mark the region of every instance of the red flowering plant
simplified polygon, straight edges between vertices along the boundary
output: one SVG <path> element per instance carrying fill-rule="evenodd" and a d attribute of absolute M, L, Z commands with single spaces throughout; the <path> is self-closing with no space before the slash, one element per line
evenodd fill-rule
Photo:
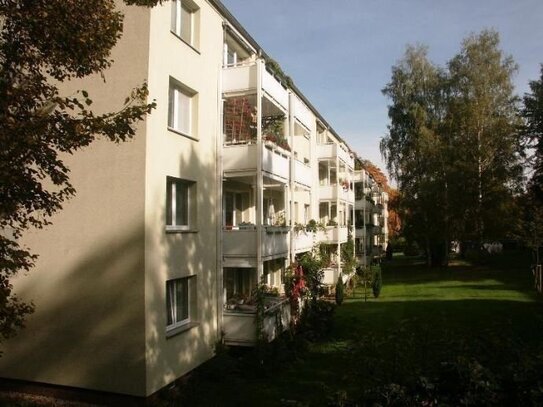
<path fill-rule="evenodd" d="M 289 268 L 285 276 L 285 292 L 289 300 L 291 308 L 292 325 L 296 325 L 300 316 L 300 300 L 303 299 L 307 292 L 305 282 L 303 267 L 299 264 L 293 263 Z"/>

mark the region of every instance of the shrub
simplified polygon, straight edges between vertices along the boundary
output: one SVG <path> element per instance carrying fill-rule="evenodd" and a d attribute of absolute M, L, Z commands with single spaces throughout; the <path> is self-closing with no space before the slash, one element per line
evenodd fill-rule
<path fill-rule="evenodd" d="M 407 256 L 418 256 L 420 255 L 420 251 L 419 247 L 416 242 L 411 242 L 407 244 L 404 250 L 404 255 Z"/>
<path fill-rule="evenodd" d="M 336 307 L 334 303 L 324 300 L 315 300 L 317 301 L 307 303 L 302 313 L 299 331 L 307 340 L 315 341 L 327 336 L 331 332 L 333 325 L 333 318 Z"/>
<path fill-rule="evenodd" d="M 340 275 L 337 281 L 335 289 L 335 300 L 337 305 L 341 305 L 344 299 L 344 291 L 345 289 L 343 281 L 341 274 Z"/>
<path fill-rule="evenodd" d="M 373 274 L 373 281 L 372 286 L 373 294 L 375 298 L 378 298 L 380 294 L 382 286 L 382 280 L 381 269 L 380 265 L 375 265 L 377 266 L 372 266 Z"/>

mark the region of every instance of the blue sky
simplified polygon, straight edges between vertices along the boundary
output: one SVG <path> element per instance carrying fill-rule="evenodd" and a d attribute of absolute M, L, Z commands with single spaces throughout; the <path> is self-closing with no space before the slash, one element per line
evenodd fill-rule
<path fill-rule="evenodd" d="M 528 80 L 539 79 L 539 67 L 543 60 L 543 0 L 272 0 L 222 0 L 225 5 L 269 55 L 277 61 L 305 95 L 339 134 L 364 158 L 368 158 L 384 169 L 379 150 L 379 140 L 387 131 L 387 100 L 380 92 L 390 78 L 392 65 L 401 58 L 407 44 L 424 44 L 429 46 L 429 56 L 435 63 L 442 65 L 459 51 L 462 38 L 490 27 L 500 32 L 502 49 L 520 65 L 515 80 L 517 93 L 521 95 L 528 90 Z"/>

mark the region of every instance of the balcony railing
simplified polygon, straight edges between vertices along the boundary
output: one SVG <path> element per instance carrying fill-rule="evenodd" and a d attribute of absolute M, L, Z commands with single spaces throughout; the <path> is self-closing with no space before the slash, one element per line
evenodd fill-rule
<path fill-rule="evenodd" d="M 324 200 L 334 200 L 338 199 L 346 201 L 350 203 L 354 203 L 354 191 L 348 188 L 343 188 L 342 186 L 332 185 L 321 185 L 319 191 L 319 199 Z"/>
<path fill-rule="evenodd" d="M 297 253 L 309 251 L 311 250 L 315 242 L 315 237 L 316 239 L 315 233 L 302 230 L 302 231 L 293 232 L 294 234 L 293 241 L 294 251 Z"/>
<path fill-rule="evenodd" d="M 354 169 L 354 159 L 350 155 L 350 153 L 346 151 L 337 144 L 335 143 L 331 143 L 329 144 L 319 144 L 317 147 L 317 155 L 319 159 L 330 158 L 334 158 L 338 157 L 349 166 Z"/>
<path fill-rule="evenodd" d="M 236 145 L 230 145 L 224 146 L 223 153 L 223 168 L 226 173 L 231 172 L 235 173 L 249 171 L 256 171 L 257 167 L 257 159 L 258 149 L 256 144 L 240 144 Z M 261 152 L 262 156 L 262 171 L 280 178 L 286 182 L 289 180 L 289 152 L 277 146 L 268 143 L 264 145 Z"/>
<path fill-rule="evenodd" d="M 246 64 L 223 68 L 222 84 L 224 93 L 237 92 L 254 91 L 257 87 L 258 64 L 261 64 L 262 78 L 262 90 L 272 99 L 284 109 L 288 110 L 288 92 L 264 67 L 264 61 L 258 61 L 248 65 Z"/>
<path fill-rule="evenodd" d="M 257 256 L 257 228 L 233 230 L 224 227 L 223 232 L 223 255 L 226 257 L 237 257 L 252 258 Z M 289 229 L 284 227 L 273 227 L 269 226 L 262 229 L 262 257 L 269 257 L 284 254 L 288 254 Z"/>
<path fill-rule="evenodd" d="M 294 115 L 307 129 L 311 129 L 315 120 L 314 116 L 308 108 L 303 103 L 297 96 L 293 95 L 291 100 L 294 102 L 291 105 L 294 111 Z"/>
<path fill-rule="evenodd" d="M 257 340 L 256 323 L 256 306 L 247 306 L 242 310 L 223 310 L 223 326 L 225 337 L 225 341 L 228 345 L 247 346 L 254 346 Z M 270 341 L 276 338 L 282 332 L 288 329 L 291 317 L 289 300 L 285 298 L 272 298 L 265 298 L 265 305 L 268 308 L 264 311 L 263 328 L 263 336 L 265 340 Z"/>
<path fill-rule="evenodd" d="M 294 181 L 304 186 L 311 188 L 313 181 L 312 172 L 310 167 L 303 163 L 297 160 L 293 160 L 294 164 Z"/>
<path fill-rule="evenodd" d="M 330 243 L 343 243 L 347 241 L 348 237 L 348 230 L 347 226 L 327 226 L 324 231 L 320 230 L 317 233 L 317 239 L 319 242 Z"/>

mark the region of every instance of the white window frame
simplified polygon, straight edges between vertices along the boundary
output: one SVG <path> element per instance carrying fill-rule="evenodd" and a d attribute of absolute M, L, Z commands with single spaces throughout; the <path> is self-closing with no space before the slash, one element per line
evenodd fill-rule
<path fill-rule="evenodd" d="M 196 10 L 187 2 L 183 0 L 172 0 L 171 21 L 171 32 L 173 33 L 182 40 L 194 48 L 195 30 L 195 14 Z M 183 10 L 188 13 L 189 17 L 190 30 L 189 31 L 189 38 L 184 38 L 182 31 L 183 31 L 183 20 L 182 18 Z"/>
<path fill-rule="evenodd" d="M 186 90 L 177 82 L 171 79 L 170 81 L 168 97 L 168 128 L 185 136 L 192 137 L 192 132 L 193 128 L 192 124 L 193 118 L 193 107 L 194 99 L 193 101 L 194 94 Z M 188 103 L 188 108 L 182 108 L 180 104 L 185 102 Z"/>
<path fill-rule="evenodd" d="M 192 312 L 191 305 L 192 300 L 191 295 L 192 287 L 194 276 L 181 278 L 166 281 L 166 294 L 165 298 L 166 302 L 166 331 L 168 332 L 187 325 L 192 322 L 191 313 Z M 181 298 L 187 311 L 187 317 L 180 320 L 177 314 L 178 305 L 177 286 L 179 284 L 186 284 L 186 298 Z M 172 323 L 168 325 L 168 313 L 171 318 Z"/>
<path fill-rule="evenodd" d="M 183 231 L 190 230 L 193 225 L 192 213 L 193 213 L 195 181 L 194 182 L 173 177 L 167 177 L 166 188 L 167 188 L 166 195 L 166 229 L 172 231 Z M 181 220 L 177 218 L 177 189 L 181 184 L 187 188 L 186 219 L 186 224 L 181 224 Z M 168 197 L 170 200 L 168 203 Z"/>

